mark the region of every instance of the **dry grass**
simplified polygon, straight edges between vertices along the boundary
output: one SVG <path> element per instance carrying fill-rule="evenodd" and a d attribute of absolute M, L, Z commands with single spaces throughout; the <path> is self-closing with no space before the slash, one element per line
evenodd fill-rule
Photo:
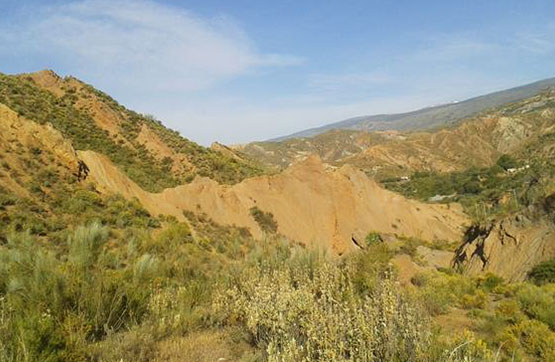
<path fill-rule="evenodd" d="M 222 330 L 211 330 L 195 332 L 183 337 L 174 337 L 159 343 L 157 347 L 157 353 L 154 362 L 185 362 L 183 361 L 208 362 L 241 361 L 252 361 L 256 360 L 257 352 L 244 341 L 233 341 L 234 337 L 241 340 L 242 334 L 241 330 L 234 330 L 224 329 Z"/>

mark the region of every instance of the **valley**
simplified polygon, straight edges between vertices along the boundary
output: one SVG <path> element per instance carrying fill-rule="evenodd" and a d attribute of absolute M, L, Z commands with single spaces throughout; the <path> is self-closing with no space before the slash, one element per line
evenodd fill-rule
<path fill-rule="evenodd" d="M 180 361 L 185 355 L 200 361 L 227 360 L 249 361 L 354 360 L 444 361 L 555 360 L 555 269 L 555 94 L 550 80 L 470 102 L 468 110 L 457 104 L 457 116 L 445 117 L 445 106 L 423 126 L 338 129 L 312 135 L 236 146 L 216 144 L 209 148 L 193 143 L 151 116 L 130 111 L 108 95 L 73 77 L 60 77 L 52 71 L 0 76 L 0 361 Z M 85 175 L 78 170 L 81 161 L 88 169 Z"/>

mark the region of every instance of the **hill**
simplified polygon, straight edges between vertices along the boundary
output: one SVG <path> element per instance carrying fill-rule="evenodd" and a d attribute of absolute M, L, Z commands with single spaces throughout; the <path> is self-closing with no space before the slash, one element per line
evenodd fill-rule
<path fill-rule="evenodd" d="M 394 177 L 407 176 L 416 171 L 439 172 L 461 171 L 471 167 L 484 167 L 492 165 L 502 154 L 518 154 L 553 131 L 553 124 L 555 108 L 555 91 L 545 91 L 534 96 L 498 107 L 473 117 L 460 121 L 457 125 L 433 131 L 423 132 L 378 131 L 368 132 L 341 130 L 334 130 L 309 138 L 291 139 L 278 142 L 256 142 L 236 148 L 262 162 L 278 167 L 285 167 L 293 162 L 313 153 L 317 154 L 332 165 L 338 166 L 349 164 L 362 168 L 368 174 L 380 179 Z"/>
<path fill-rule="evenodd" d="M 404 199 L 382 188 L 359 171 L 347 166 L 337 170 L 326 170 L 319 157 L 311 157 L 277 175 L 251 178 L 231 187 L 219 185 L 211 180 L 198 178 L 193 183 L 166 190 L 159 194 L 146 193 L 117 170 L 106 158 L 90 151 L 78 153 L 91 169 L 91 177 L 101 190 L 121 193 L 128 198 L 136 197 L 152 214 L 168 214 L 183 220 L 183 211 L 205 214 L 219 224 L 246 228 L 258 239 L 263 238 L 264 226 L 252 213 L 255 209 L 275 222 L 274 232 L 307 246 L 320 248 L 341 255 L 358 249 L 357 243 L 362 244 L 369 230 L 420 238 L 432 241 L 453 241 L 461 238 L 463 225 L 467 220 L 456 206 L 449 208 L 443 205 L 429 205 Z"/>
<path fill-rule="evenodd" d="M 548 88 L 555 86 L 555 78 L 550 78 L 525 85 L 480 96 L 459 102 L 430 107 L 410 112 L 395 114 L 385 114 L 366 116 L 361 116 L 295 133 L 282 137 L 276 138 L 269 141 L 281 141 L 292 138 L 312 137 L 333 129 L 343 129 L 365 131 L 394 130 L 404 131 L 417 130 L 428 130 L 433 128 L 449 126 L 455 124 L 460 120 L 467 118 L 492 108 L 531 97 Z"/>
<path fill-rule="evenodd" d="M 182 137 L 176 132 L 165 128 L 160 122 L 149 116 L 142 115 L 127 109 L 107 95 L 72 77 L 62 78 L 50 70 L 36 73 L 13 76 L 0 74 L 0 102 L 26 118 L 41 124 L 50 123 L 79 150 L 93 150 L 105 154 L 141 186 L 152 191 L 157 191 L 191 181 L 197 175 L 209 177 L 224 183 L 235 183 L 249 176 L 258 175 L 264 172 L 263 168 L 254 162 L 238 157 L 233 157 L 201 146 Z"/>
<path fill-rule="evenodd" d="M 185 139 L 152 118 L 125 109 L 109 97 L 72 77 L 62 78 L 49 71 L 17 76 L 0 75 L 0 361 L 39 361 L 207 361 L 221 360 L 266 361 L 401 360 L 405 361 L 548 360 L 555 358 L 553 249 L 555 166 L 552 161 L 555 149 L 551 93 L 545 93 L 454 128 L 437 145 L 435 133 L 365 132 L 336 131 L 320 136 L 319 141 L 290 141 L 268 158 L 285 170 L 268 169 L 243 152 L 215 143 L 209 150 Z M 404 139 L 408 144 L 398 157 L 405 159 L 419 147 L 441 147 L 447 163 L 457 151 L 482 143 L 493 150 L 481 159 L 479 151 L 466 153 L 484 168 L 467 168 L 465 162 L 456 162 L 461 171 L 411 173 L 409 179 L 372 180 L 372 170 L 353 166 L 370 148 L 387 146 L 392 156 Z M 437 161 L 425 162 L 426 152 L 419 154 L 422 162 L 401 170 L 406 173 Z M 437 192 L 454 194 L 438 202 L 427 201 Z M 480 142 L 463 143 L 474 134 Z"/>

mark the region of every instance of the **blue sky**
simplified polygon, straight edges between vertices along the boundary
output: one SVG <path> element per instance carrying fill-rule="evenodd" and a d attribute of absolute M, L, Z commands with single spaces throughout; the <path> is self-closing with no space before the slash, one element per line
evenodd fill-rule
<path fill-rule="evenodd" d="M 50 68 L 62 75 L 73 75 L 105 91 L 129 108 L 154 115 L 187 137 L 204 144 L 214 141 L 237 143 L 270 138 L 359 115 L 404 111 L 462 99 L 555 76 L 555 1 L 347 1 L 278 1 L 217 0 L 194 1 L 110 0 L 41 1 L 0 0 L 0 72 L 17 73 Z"/>

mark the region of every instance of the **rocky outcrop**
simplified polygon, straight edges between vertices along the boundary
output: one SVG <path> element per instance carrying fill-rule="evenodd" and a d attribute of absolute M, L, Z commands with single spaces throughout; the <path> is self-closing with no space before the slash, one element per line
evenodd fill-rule
<path fill-rule="evenodd" d="M 555 256 L 555 227 L 552 222 L 548 220 L 532 222 L 520 214 L 485 226 L 474 225 L 466 231 L 463 245 L 457 250 L 454 265 L 468 274 L 473 275 L 488 272 L 501 276 L 509 281 L 519 281 L 525 279 L 532 267 L 539 263 Z"/>

